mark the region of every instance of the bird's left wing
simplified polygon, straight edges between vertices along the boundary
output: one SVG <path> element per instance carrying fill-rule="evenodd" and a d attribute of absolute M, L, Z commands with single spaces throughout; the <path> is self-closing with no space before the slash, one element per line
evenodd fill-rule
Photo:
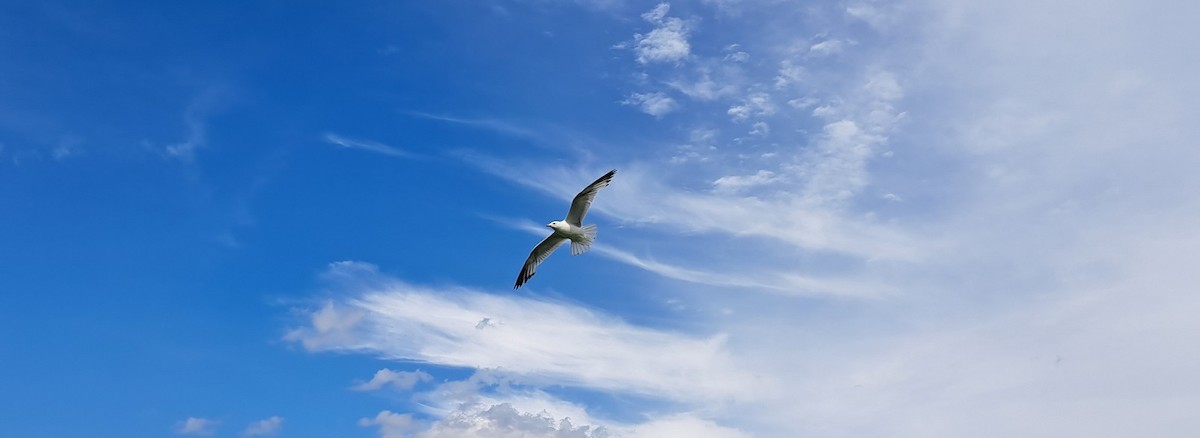
<path fill-rule="evenodd" d="M 561 245 L 569 239 L 554 234 L 551 234 L 535 247 L 530 254 L 523 266 L 516 280 L 514 290 L 520 287 L 530 279 L 536 272 L 537 267 L 557 249 Z"/>
<path fill-rule="evenodd" d="M 608 186 L 617 170 L 613 169 L 599 178 L 581 191 L 574 199 L 565 220 L 568 223 L 575 226 L 582 226 L 582 222 L 591 203 L 600 189 Z"/>

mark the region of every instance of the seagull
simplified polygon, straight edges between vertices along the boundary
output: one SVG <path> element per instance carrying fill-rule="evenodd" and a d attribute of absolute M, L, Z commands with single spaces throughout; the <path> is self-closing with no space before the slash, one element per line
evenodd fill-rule
<path fill-rule="evenodd" d="M 614 168 L 589 185 L 576 195 L 564 220 L 551 222 L 545 226 L 552 229 L 553 233 L 547 237 L 533 249 L 524 264 L 515 282 L 514 289 L 521 287 L 536 273 L 536 268 L 561 245 L 569 240 L 571 244 L 571 255 L 578 255 L 586 252 L 595 239 L 597 233 L 595 224 L 583 226 L 582 222 L 590 205 L 600 189 L 608 186 L 616 172 Z"/>

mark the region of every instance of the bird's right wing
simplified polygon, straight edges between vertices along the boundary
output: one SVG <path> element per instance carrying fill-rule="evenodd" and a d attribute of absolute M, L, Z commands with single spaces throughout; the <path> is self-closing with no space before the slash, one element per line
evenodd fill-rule
<path fill-rule="evenodd" d="M 582 222 L 591 203 L 600 189 L 608 186 L 616 172 L 616 168 L 603 175 L 581 191 L 574 199 L 565 220 L 568 223 L 575 226 L 582 226 Z"/>
<path fill-rule="evenodd" d="M 534 248 L 525 262 L 516 280 L 514 290 L 520 287 L 530 279 L 536 272 L 537 267 L 557 249 L 561 245 L 569 239 L 552 233 Z"/>

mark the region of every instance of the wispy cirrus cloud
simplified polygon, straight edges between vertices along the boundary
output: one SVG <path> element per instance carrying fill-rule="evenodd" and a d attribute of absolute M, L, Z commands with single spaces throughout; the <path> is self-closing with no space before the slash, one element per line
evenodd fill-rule
<path fill-rule="evenodd" d="M 369 140 L 361 140 L 348 138 L 335 133 L 330 132 L 323 134 L 322 138 L 325 142 L 345 148 L 350 149 L 357 149 L 379 154 L 397 157 L 408 158 L 416 157 L 414 155 L 401 149 L 381 143 Z"/>
<path fill-rule="evenodd" d="M 621 391 L 680 400 L 742 397 L 758 385 L 755 378 L 738 371 L 722 348 L 722 336 L 692 337 L 637 326 L 578 307 L 531 298 L 499 296 L 461 288 L 439 290 L 409 284 L 381 276 L 373 265 L 357 262 L 333 263 L 330 274 L 359 284 L 347 299 L 326 303 L 311 313 L 308 323 L 289 332 L 287 339 L 301 343 L 309 351 L 346 351 L 378 355 L 382 357 L 462 367 L 498 369 L 527 381 Z M 484 317 L 493 323 L 477 328 Z"/>
<path fill-rule="evenodd" d="M 183 114 L 183 118 L 185 131 L 183 140 L 162 147 L 162 152 L 169 156 L 189 163 L 194 160 L 196 151 L 207 146 L 208 142 L 208 134 L 207 119 L 230 102 L 232 92 L 228 87 L 220 85 L 213 85 L 202 90 L 189 102 Z"/>

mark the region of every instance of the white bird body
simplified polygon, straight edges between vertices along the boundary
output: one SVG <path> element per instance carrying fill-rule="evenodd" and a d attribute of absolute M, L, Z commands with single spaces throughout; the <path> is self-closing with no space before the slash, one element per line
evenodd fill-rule
<path fill-rule="evenodd" d="M 585 188 L 573 199 L 571 207 L 565 219 L 551 222 L 546 225 L 554 231 L 532 250 L 517 278 L 514 289 L 519 288 L 535 274 L 537 266 L 548 257 L 559 246 L 567 241 L 571 242 L 571 255 L 578 255 L 586 252 L 595 239 L 597 232 L 595 225 L 583 225 L 582 222 L 592 201 L 600 189 L 608 185 L 615 174 L 616 169 L 610 171 Z"/>
<path fill-rule="evenodd" d="M 597 234 L 595 225 L 577 226 L 564 221 L 554 221 L 546 225 L 553 230 L 552 237 L 556 236 L 568 239 L 571 243 L 572 247 L 572 255 L 577 255 L 586 251 L 590 246 L 594 240 Z"/>

